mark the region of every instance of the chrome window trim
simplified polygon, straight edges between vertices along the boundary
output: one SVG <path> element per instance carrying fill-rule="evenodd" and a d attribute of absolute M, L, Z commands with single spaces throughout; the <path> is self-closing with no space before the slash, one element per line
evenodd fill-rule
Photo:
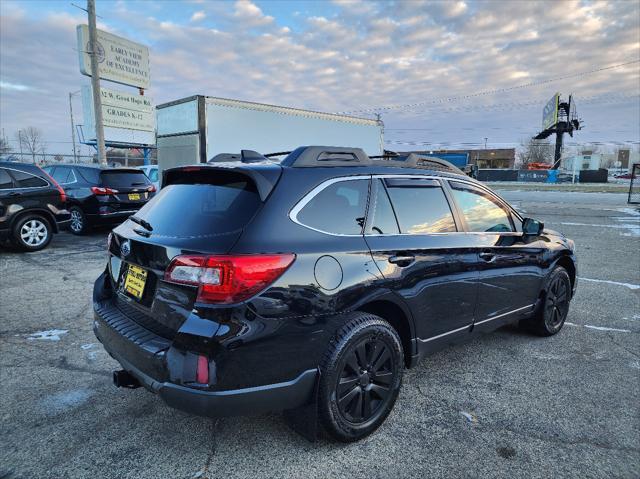
<path fill-rule="evenodd" d="M 41 179 L 47 183 L 47 185 L 45 186 L 29 187 L 16 187 L 8 188 L 8 190 L 22 190 L 29 189 L 29 190 L 45 188 L 49 188 L 53 186 L 47 179 L 41 176 L 28 172 L 14 168 L 3 166 L 4 169 L 18 172 L 27 174 Z"/>
<path fill-rule="evenodd" d="M 515 309 L 490 318 L 488 318 L 478 322 L 474 322 L 459 328 L 443 333 L 437 335 L 426 339 L 416 338 L 422 343 L 426 343 L 440 338 L 463 330 L 468 329 L 473 325 L 474 327 L 478 325 L 516 313 L 526 309 L 535 306 L 535 303 Z"/>
<path fill-rule="evenodd" d="M 337 182 L 367 179 L 371 180 L 375 179 L 394 178 L 411 178 L 436 180 L 440 182 L 440 187 L 444 190 L 443 181 L 456 181 L 468 184 L 482 189 L 494 197 L 514 215 L 522 221 L 522 217 L 503 199 L 482 184 L 461 178 L 445 177 L 441 176 L 424 174 L 374 174 L 370 175 L 357 175 L 338 177 L 327 180 L 321 183 L 304 196 L 289 212 L 289 218 L 295 223 L 308 229 L 332 236 L 341 237 L 359 237 L 364 236 L 371 237 L 410 236 L 423 236 L 464 235 L 482 235 L 521 236 L 524 234 L 518 231 L 508 232 L 474 232 L 460 231 L 452 232 L 432 233 L 417 235 L 409 233 L 371 234 L 344 234 L 334 233 L 322 230 L 306 225 L 298 220 L 297 216 L 304 207 L 309 202 L 318 194 L 327 187 Z"/>
<path fill-rule="evenodd" d="M 327 187 L 339 182 L 362 180 L 371 180 L 371 175 L 354 175 L 352 176 L 347 176 L 332 178 L 321 183 L 309 192 L 293 207 L 289 213 L 289 218 L 295 223 L 308 229 L 332 236 L 341 237 L 363 237 L 363 234 L 346 234 L 334 233 L 315 228 L 305 224 L 298 220 L 297 216 L 304 207 L 316 196 Z"/>

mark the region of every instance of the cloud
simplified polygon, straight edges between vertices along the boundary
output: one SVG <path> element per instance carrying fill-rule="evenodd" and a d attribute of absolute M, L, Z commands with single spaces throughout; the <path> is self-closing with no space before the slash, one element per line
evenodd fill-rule
<path fill-rule="evenodd" d="M 159 103 L 200 93 L 326 111 L 359 111 L 390 105 L 419 104 L 415 107 L 382 110 L 386 128 L 385 138 L 391 141 L 473 142 L 488 136 L 497 142 L 517 141 L 537 131 L 541 108 L 554 91 L 585 97 L 640 93 L 638 64 L 550 83 L 543 80 L 640 58 L 640 7 L 637 2 L 434 2 L 430 1 L 384 2 L 337 1 L 309 14 L 302 11 L 284 18 L 269 3 L 259 4 L 244 0 L 234 2 L 203 2 L 184 18 L 158 8 L 150 15 L 145 3 L 120 2 L 101 27 L 151 46 L 151 96 Z M 74 8 L 28 16 L 23 9 L 3 7 L 0 23 L 0 123 L 8 131 L 33 124 L 41 128 L 49 139 L 67 136 L 68 91 L 77 90 L 88 79 L 79 75 L 74 26 L 86 20 Z M 607 104 L 577 104 L 588 125 L 607 125 L 577 133 L 579 139 L 638 139 L 639 107 L 628 95 L 626 102 L 607 109 Z M 451 100 L 471 93 L 501 89 L 505 92 Z M 533 83 L 527 89 L 509 90 L 513 85 Z"/>
<path fill-rule="evenodd" d="M 33 89 L 33 88 L 26 85 L 15 83 L 8 82 L 4 81 L 0 81 L 0 89 L 12 90 L 17 91 L 28 91 Z"/>
<path fill-rule="evenodd" d="M 200 10 L 193 13 L 190 19 L 192 23 L 193 22 L 197 22 L 203 20 L 205 17 L 206 19 L 206 14 L 204 11 Z"/>

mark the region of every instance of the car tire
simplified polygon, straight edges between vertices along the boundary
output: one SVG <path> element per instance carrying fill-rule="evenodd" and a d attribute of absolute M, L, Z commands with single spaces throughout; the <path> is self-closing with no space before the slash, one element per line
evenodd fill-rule
<path fill-rule="evenodd" d="M 320 424 L 329 436 L 341 442 L 351 442 L 359 440 L 375 431 L 384 421 L 394 406 L 401 386 L 404 364 L 402 344 L 396 330 L 388 323 L 381 318 L 372 314 L 356 312 L 345 317 L 346 322 L 332 339 L 321 365 L 321 376 L 318 395 L 318 411 Z"/>
<path fill-rule="evenodd" d="M 571 281 L 568 273 L 565 268 L 558 266 L 548 275 L 542 300 L 533 316 L 527 320 L 524 321 L 523 325 L 532 332 L 541 336 L 551 336 L 557 334 L 562 328 L 568 314 L 572 291 Z"/>
<path fill-rule="evenodd" d="M 69 231 L 76 235 L 81 235 L 85 234 L 88 228 L 86 216 L 84 214 L 81 208 L 77 206 L 73 206 L 68 209 L 71 215 L 71 221 L 69 225 Z"/>
<path fill-rule="evenodd" d="M 52 227 L 49 221 L 41 215 L 35 214 L 27 214 L 19 219 L 15 224 L 13 230 L 13 240 L 17 246 L 26 251 L 37 251 L 43 249 L 50 243 L 53 234 Z"/>

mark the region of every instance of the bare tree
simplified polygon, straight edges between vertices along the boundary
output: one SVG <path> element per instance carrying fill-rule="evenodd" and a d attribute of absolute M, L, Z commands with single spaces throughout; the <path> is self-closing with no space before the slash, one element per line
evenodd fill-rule
<path fill-rule="evenodd" d="M 21 149 L 32 155 L 32 159 L 34 164 L 36 163 L 36 154 L 45 154 L 46 147 L 41 130 L 32 126 L 19 130 L 16 135 L 20 144 Z"/>
<path fill-rule="evenodd" d="M 520 167 L 525 169 L 531 163 L 553 163 L 553 147 L 549 142 L 531 139 L 527 141 L 523 139 L 517 154 L 517 162 Z"/>

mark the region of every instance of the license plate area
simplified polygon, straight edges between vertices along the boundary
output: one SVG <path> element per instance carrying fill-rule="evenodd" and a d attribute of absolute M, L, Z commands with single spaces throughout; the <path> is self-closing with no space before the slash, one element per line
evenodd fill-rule
<path fill-rule="evenodd" d="M 138 201 L 141 199 L 141 195 L 138 193 L 129 193 L 128 195 L 128 199 L 131 201 Z"/>
<path fill-rule="evenodd" d="M 148 275 L 148 271 L 136 265 L 129 264 L 124 279 L 123 290 L 130 296 L 139 301 L 142 299 L 147 281 Z"/>

